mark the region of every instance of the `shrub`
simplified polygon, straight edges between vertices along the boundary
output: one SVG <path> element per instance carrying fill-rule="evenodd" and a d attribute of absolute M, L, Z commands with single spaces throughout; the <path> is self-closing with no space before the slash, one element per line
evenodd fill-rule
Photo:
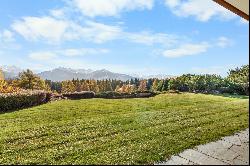
<path fill-rule="evenodd" d="M 5 93 L 7 94 L 0 93 L 0 112 L 5 112 L 7 111 L 20 109 L 38 105 L 49 102 L 52 94 L 44 91 L 19 91 L 21 92 L 13 93 Z"/>
<path fill-rule="evenodd" d="M 70 99 L 81 99 L 94 98 L 95 97 L 95 93 L 91 91 L 83 91 L 81 92 L 67 93 L 63 94 L 63 97 L 66 97 Z"/>

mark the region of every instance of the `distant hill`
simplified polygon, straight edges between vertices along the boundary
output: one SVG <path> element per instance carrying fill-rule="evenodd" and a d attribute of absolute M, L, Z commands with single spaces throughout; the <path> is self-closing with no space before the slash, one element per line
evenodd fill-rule
<path fill-rule="evenodd" d="M 73 78 L 76 79 L 92 79 L 96 80 L 111 79 L 115 79 L 124 81 L 129 80 L 134 77 L 124 74 L 114 73 L 104 69 L 95 71 L 88 69 L 89 70 L 82 69 L 76 70 L 68 68 L 64 68 L 60 67 L 61 68 L 57 68 L 50 71 L 45 71 L 37 74 L 41 77 L 41 78 L 50 80 L 55 81 L 72 80 Z"/>

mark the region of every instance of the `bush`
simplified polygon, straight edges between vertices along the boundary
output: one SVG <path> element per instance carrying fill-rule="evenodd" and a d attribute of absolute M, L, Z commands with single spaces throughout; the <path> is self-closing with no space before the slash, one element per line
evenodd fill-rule
<path fill-rule="evenodd" d="M 95 93 L 91 91 L 83 91 L 81 92 L 67 93 L 63 94 L 63 97 L 66 97 L 70 99 L 83 99 L 94 98 L 95 97 Z"/>
<path fill-rule="evenodd" d="M 22 92 L 12 93 L 5 93 L 7 94 L 0 93 L 0 112 L 5 112 L 7 111 L 20 109 L 38 105 L 49 102 L 52 94 L 44 91 L 20 91 Z"/>

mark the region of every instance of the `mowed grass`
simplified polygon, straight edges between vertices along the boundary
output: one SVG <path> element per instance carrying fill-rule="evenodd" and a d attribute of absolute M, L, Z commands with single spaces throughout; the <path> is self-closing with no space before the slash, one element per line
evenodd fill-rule
<path fill-rule="evenodd" d="M 237 131 L 247 128 L 249 121 L 248 99 L 233 98 L 209 95 L 183 93 L 185 94 L 163 94 L 152 98 L 142 99 L 99 99 L 77 100 L 64 100 L 14 112 L 0 114 L 0 163 L 3 164 L 149 164 L 166 159 L 172 155 L 194 146 L 216 140 L 223 136 L 230 135 Z"/>

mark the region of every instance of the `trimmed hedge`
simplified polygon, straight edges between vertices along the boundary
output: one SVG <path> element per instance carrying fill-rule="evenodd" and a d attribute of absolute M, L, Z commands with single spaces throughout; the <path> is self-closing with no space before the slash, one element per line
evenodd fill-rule
<path fill-rule="evenodd" d="M 43 91 L 20 91 L 22 92 L 12 93 L 0 94 L 0 112 L 4 112 L 14 110 L 30 107 L 42 104 L 49 102 L 51 97 L 51 93 Z"/>
<path fill-rule="evenodd" d="M 82 91 L 84 92 L 80 92 L 68 93 L 62 95 L 62 96 L 70 99 L 85 99 L 94 98 L 95 97 L 95 93 L 91 91 Z"/>
<path fill-rule="evenodd" d="M 97 93 L 94 98 L 101 98 L 114 99 L 129 98 L 143 98 L 152 97 L 156 95 L 156 93 L 150 91 L 140 92 L 125 93 L 121 93 L 110 91 L 106 92 Z"/>

